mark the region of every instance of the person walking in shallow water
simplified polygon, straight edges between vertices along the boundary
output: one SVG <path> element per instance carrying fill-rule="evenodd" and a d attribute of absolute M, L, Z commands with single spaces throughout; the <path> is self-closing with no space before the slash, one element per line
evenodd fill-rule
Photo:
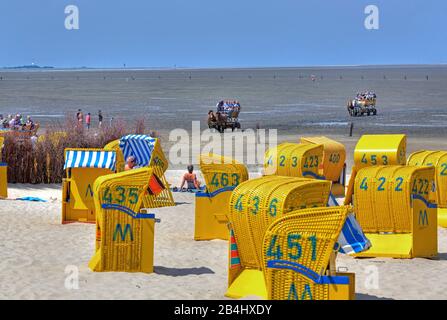
<path fill-rule="evenodd" d="M 81 109 L 78 109 L 77 115 L 76 115 L 77 117 L 78 125 L 82 126 L 83 120 L 83 114 Z"/>
<path fill-rule="evenodd" d="M 88 130 L 90 129 L 91 119 L 91 115 L 89 112 L 86 116 L 86 125 Z"/>
<path fill-rule="evenodd" d="M 98 114 L 99 128 L 103 127 L 102 126 L 103 117 L 101 109 L 100 111 L 99 109 Z"/>

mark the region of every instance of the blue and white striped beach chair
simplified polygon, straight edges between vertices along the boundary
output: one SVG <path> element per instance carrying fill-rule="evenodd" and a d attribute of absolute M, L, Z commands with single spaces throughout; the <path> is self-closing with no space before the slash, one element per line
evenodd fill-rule
<path fill-rule="evenodd" d="M 112 151 L 106 151 L 99 149 L 65 149 L 65 161 L 64 168 L 66 172 L 66 177 L 63 181 L 62 208 L 62 223 L 75 222 L 95 222 L 95 212 L 93 200 L 93 182 L 100 176 L 114 173 L 116 165 L 116 152 Z"/>

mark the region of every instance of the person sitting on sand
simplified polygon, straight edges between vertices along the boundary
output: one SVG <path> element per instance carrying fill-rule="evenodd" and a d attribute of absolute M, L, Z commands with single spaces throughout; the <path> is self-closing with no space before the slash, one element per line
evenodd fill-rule
<path fill-rule="evenodd" d="M 131 170 L 136 168 L 137 166 L 136 160 L 134 156 L 129 156 L 126 161 L 126 164 L 124 168 L 125 171 Z"/>
<path fill-rule="evenodd" d="M 195 173 L 193 173 L 194 168 L 193 165 L 188 165 L 187 170 L 189 171 L 188 172 L 184 174 L 180 188 L 181 191 L 186 182 L 187 184 L 187 188 L 188 190 L 193 189 L 200 189 L 200 182 L 199 182 Z"/>

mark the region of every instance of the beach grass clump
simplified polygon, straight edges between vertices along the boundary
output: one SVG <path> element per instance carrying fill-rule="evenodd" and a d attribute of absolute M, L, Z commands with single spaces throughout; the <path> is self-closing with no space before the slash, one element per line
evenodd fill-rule
<path fill-rule="evenodd" d="M 64 150 L 67 148 L 103 148 L 106 144 L 127 134 L 136 133 L 143 134 L 145 129 L 144 122 L 140 121 L 133 126 L 129 126 L 123 121 L 119 120 L 115 120 L 112 125 L 105 125 L 101 128 L 87 130 L 84 126 L 80 125 L 76 122 L 66 120 L 62 125 L 58 124 L 49 125 L 36 137 L 32 138 L 28 135 L 17 132 L 12 132 L 5 134 L 5 138 L 1 162 L 8 163 L 8 182 L 13 183 L 28 183 L 35 184 L 44 183 L 48 184 L 53 183 L 61 183 L 65 175 L 63 168 L 64 164 Z"/>

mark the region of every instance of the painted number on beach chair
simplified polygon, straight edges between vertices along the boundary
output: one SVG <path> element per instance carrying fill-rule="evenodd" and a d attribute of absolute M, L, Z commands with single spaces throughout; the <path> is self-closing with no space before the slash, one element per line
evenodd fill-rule
<path fill-rule="evenodd" d="M 310 156 L 305 158 L 304 168 L 318 168 L 319 162 L 318 156 Z"/>
<path fill-rule="evenodd" d="M 428 180 L 426 179 L 415 179 L 413 182 L 412 193 L 415 194 L 424 195 L 428 195 L 429 193 L 429 187 L 430 185 Z"/>
<path fill-rule="evenodd" d="M 278 200 L 275 198 L 273 198 L 270 203 L 269 208 L 269 213 L 271 217 L 275 217 L 277 213 L 277 206 Z"/>
<path fill-rule="evenodd" d="M 163 161 L 157 156 L 153 159 L 154 164 L 157 166 L 164 168 L 165 165 Z"/>
<path fill-rule="evenodd" d="M 388 165 L 388 156 L 384 155 L 378 157 L 378 156 L 373 154 L 373 155 L 370 156 L 370 161 L 371 165 L 377 165 L 378 163 L 378 158 L 380 158 L 382 163 L 380 164 L 384 165 Z M 363 154 L 363 156 L 361 162 L 365 164 L 368 164 L 367 154 Z"/>
<path fill-rule="evenodd" d="M 443 163 L 442 165 L 441 163 L 441 168 L 442 168 L 440 172 L 440 176 L 447 176 L 447 163 Z"/>
<path fill-rule="evenodd" d="M 253 209 L 251 209 L 251 213 L 254 215 L 256 215 L 258 213 L 259 209 L 259 204 L 260 198 L 257 196 L 256 196 L 252 199 L 253 205 Z"/>
<path fill-rule="evenodd" d="M 380 183 L 378 187 L 377 191 L 385 191 L 385 190 L 384 186 L 386 182 L 386 178 L 382 177 L 379 178 Z"/>
<path fill-rule="evenodd" d="M 219 177 L 219 174 L 215 173 L 212 178 L 211 183 L 211 185 L 215 186 L 217 188 L 221 186 L 222 187 L 227 187 L 229 184 L 229 175 L 226 173 L 222 173 Z M 240 180 L 240 176 L 239 175 L 234 173 L 235 174 L 231 174 L 232 182 L 232 186 L 236 186 L 239 185 Z"/>
<path fill-rule="evenodd" d="M 404 179 L 402 177 L 398 177 L 397 179 L 396 177 L 396 184 L 395 191 L 399 192 L 403 191 L 402 186 Z"/>
<path fill-rule="evenodd" d="M 331 154 L 329 158 L 329 162 L 336 164 L 339 163 L 340 159 L 340 154 L 336 153 L 332 153 L 334 154 Z"/>
<path fill-rule="evenodd" d="M 317 240 L 316 236 L 311 236 L 307 238 L 303 238 L 301 234 L 293 233 L 287 235 L 287 248 L 281 248 L 281 244 L 277 244 L 278 235 L 273 235 L 270 242 L 269 247 L 266 254 L 269 257 L 273 257 L 276 259 L 281 259 L 283 256 L 283 252 L 287 252 L 288 259 L 293 260 L 299 260 L 302 256 L 303 251 L 302 246 L 302 240 L 305 240 L 310 243 L 311 247 L 311 260 L 315 262 L 317 254 L 316 251 L 317 244 Z"/>
<path fill-rule="evenodd" d="M 368 189 L 367 181 L 368 179 L 366 176 L 362 181 L 360 185 L 360 189 L 363 190 L 367 191 Z"/>
<path fill-rule="evenodd" d="M 285 162 L 286 158 L 283 154 L 281 157 L 280 155 L 280 161 L 279 165 L 282 167 L 286 166 L 285 165 Z"/>
<path fill-rule="evenodd" d="M 235 204 L 235 209 L 241 212 L 243 209 L 242 201 L 243 195 L 240 195 L 237 200 Z"/>
<path fill-rule="evenodd" d="M 292 167 L 297 167 L 298 162 L 298 158 L 296 157 L 292 157 Z"/>
<path fill-rule="evenodd" d="M 105 203 L 109 203 L 109 204 L 113 203 L 122 204 L 127 201 L 131 204 L 135 204 L 137 203 L 139 199 L 138 188 L 126 188 L 122 186 L 119 186 L 114 189 L 114 192 L 111 192 L 110 188 L 106 188 L 103 195 L 102 199 Z"/>

